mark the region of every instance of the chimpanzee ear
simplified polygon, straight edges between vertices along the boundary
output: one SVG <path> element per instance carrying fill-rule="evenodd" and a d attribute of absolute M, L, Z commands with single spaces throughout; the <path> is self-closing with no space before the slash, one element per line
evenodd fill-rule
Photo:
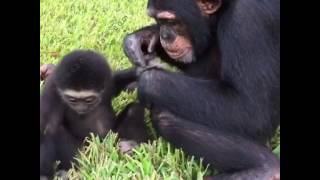
<path fill-rule="evenodd" d="M 221 7 L 222 1 L 223 0 L 196 0 L 197 3 L 202 12 L 203 13 L 207 15 L 210 15 L 214 13 Z"/>

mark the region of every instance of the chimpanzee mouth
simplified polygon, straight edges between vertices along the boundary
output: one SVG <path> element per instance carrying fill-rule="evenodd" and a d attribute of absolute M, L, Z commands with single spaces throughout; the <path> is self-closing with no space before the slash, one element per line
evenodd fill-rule
<path fill-rule="evenodd" d="M 179 37 L 172 42 L 168 42 L 160 38 L 160 41 L 162 46 L 165 50 L 168 55 L 173 59 L 177 60 L 184 57 L 185 56 L 190 52 L 192 52 L 192 47 L 189 42 L 188 39 Z"/>
<path fill-rule="evenodd" d="M 171 50 L 168 48 L 165 49 L 167 53 L 172 59 L 176 59 L 176 60 L 181 58 L 188 54 L 192 49 L 190 48 L 185 48 L 182 50 Z"/>

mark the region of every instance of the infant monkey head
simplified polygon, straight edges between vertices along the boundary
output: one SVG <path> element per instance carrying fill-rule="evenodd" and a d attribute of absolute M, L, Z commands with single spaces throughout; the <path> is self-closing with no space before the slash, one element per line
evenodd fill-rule
<path fill-rule="evenodd" d="M 56 69 L 54 75 L 54 79 L 58 92 L 62 99 L 64 103 L 73 110 L 79 114 L 85 114 L 95 109 L 99 104 L 104 102 L 108 102 L 108 98 L 111 97 L 110 91 L 112 87 L 112 76 L 110 68 L 103 56 L 93 51 L 89 50 L 78 50 L 70 53 L 65 56 L 59 64 Z"/>

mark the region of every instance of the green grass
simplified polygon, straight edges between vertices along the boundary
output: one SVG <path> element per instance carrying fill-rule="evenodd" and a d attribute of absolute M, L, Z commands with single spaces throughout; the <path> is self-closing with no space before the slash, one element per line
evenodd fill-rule
<path fill-rule="evenodd" d="M 124 36 L 129 33 L 152 22 L 152 20 L 146 16 L 146 0 L 94 0 L 90 1 L 86 0 L 56 0 L 52 1 L 48 0 L 40 0 L 40 19 L 41 17 L 40 26 L 41 33 L 40 50 L 41 63 L 57 63 L 61 57 L 72 50 L 79 48 L 84 48 L 93 49 L 108 57 L 108 61 L 113 69 L 123 69 L 129 66 L 129 62 L 123 53 L 121 45 Z"/>
<path fill-rule="evenodd" d="M 113 70 L 125 69 L 131 66 L 122 49 L 122 40 L 125 35 L 154 21 L 146 16 L 146 8 L 147 0 L 44 0 L 40 0 L 40 56 L 41 64 L 51 63 L 55 64 L 66 54 L 75 49 L 92 49 L 101 53 L 108 59 L 108 62 Z M 211 175 L 212 171 L 206 171 L 206 168 L 201 165 L 200 160 L 185 155 L 181 150 L 175 149 L 162 139 L 142 145 L 135 151 L 132 157 L 120 154 L 118 152 L 116 144 L 115 134 L 111 134 L 104 139 L 100 140 L 95 137 L 88 138 L 89 146 L 84 148 L 78 156 L 76 162 L 79 162 L 78 169 L 71 169 L 68 176 L 72 179 L 147 179 L 202 179 L 202 175 L 206 173 Z M 136 99 L 136 93 L 130 94 L 123 92 L 120 96 L 113 100 L 112 104 L 117 114 L 127 104 Z M 271 142 L 273 149 L 280 144 L 280 133 Z"/>
<path fill-rule="evenodd" d="M 90 144 L 82 149 L 76 159 L 76 162 L 78 162 L 77 169 L 73 168 L 68 173 L 68 177 L 71 179 L 85 179 L 89 180 L 110 179 L 129 180 L 133 179 L 150 180 L 164 179 L 165 180 L 196 179 L 201 179 L 205 174 L 209 174 L 210 172 L 207 168 L 203 166 L 201 162 L 191 157 L 187 157 L 181 150 L 175 149 L 169 144 L 160 138 L 156 141 L 143 144 L 134 150 L 132 155 L 124 155 L 118 152 L 116 134 L 111 132 L 105 139 L 100 139 L 92 135 L 87 140 Z"/>

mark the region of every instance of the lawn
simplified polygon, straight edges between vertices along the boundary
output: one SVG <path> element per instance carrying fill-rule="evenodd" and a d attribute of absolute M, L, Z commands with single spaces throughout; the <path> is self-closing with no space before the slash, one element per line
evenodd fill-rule
<path fill-rule="evenodd" d="M 41 64 L 51 63 L 55 64 L 67 53 L 76 49 L 92 49 L 101 53 L 107 58 L 109 63 L 113 70 L 124 69 L 131 66 L 122 49 L 122 40 L 125 35 L 137 29 L 153 22 L 146 14 L 146 8 L 147 0 L 52 0 L 40 0 L 40 58 Z M 181 150 L 175 149 L 162 139 L 142 145 L 134 152 L 133 156 L 121 155 L 116 146 L 117 142 L 115 138 L 116 134 L 111 133 L 106 139 L 99 139 L 93 136 L 88 139 L 90 145 L 81 150 L 75 161 L 79 162 L 78 169 L 71 169 L 68 173 L 70 179 L 90 179 L 94 180 L 105 179 L 192 179 L 202 179 L 203 174 L 212 174 L 212 171 L 201 165 L 200 160 L 185 155 Z M 128 94 L 124 92 L 113 101 L 113 107 L 117 113 L 127 104 L 136 99 L 136 93 Z M 280 132 L 272 142 L 272 147 L 276 147 L 280 142 Z"/>

